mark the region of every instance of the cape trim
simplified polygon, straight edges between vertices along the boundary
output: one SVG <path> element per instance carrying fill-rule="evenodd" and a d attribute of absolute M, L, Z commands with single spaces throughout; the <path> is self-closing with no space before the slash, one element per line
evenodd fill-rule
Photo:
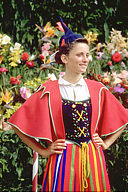
<path fill-rule="evenodd" d="M 119 128 L 115 131 L 108 134 L 104 134 L 100 136 L 108 136 L 113 134 L 124 128 L 126 128 L 124 127 L 128 125 L 128 123 L 125 124 Z"/>
<path fill-rule="evenodd" d="M 44 89 L 43 92 L 40 97 L 41 98 L 46 94 L 48 94 L 48 101 L 50 114 L 51 118 L 54 131 L 57 138 L 58 138 L 56 131 L 55 125 L 54 122 L 51 108 L 50 96 L 50 92 L 48 91 L 47 90 L 44 94 L 44 92 L 46 89 L 45 85 L 44 87 L 41 88 Z M 41 90 L 40 88 L 39 92 Z"/>
<path fill-rule="evenodd" d="M 35 139 L 37 138 L 38 139 L 42 139 L 47 140 L 51 142 L 53 141 L 49 139 L 48 138 L 40 137 L 38 137 L 32 136 L 28 134 L 27 134 L 20 129 L 20 128 L 13 124 L 9 122 L 7 122 L 7 123 L 16 128 L 25 135 Z"/>
<path fill-rule="evenodd" d="M 99 109 L 98 116 L 95 128 L 94 129 L 94 134 L 95 132 L 99 121 L 101 110 L 101 93 L 103 89 L 109 90 L 105 87 L 102 87 L 99 92 Z"/>

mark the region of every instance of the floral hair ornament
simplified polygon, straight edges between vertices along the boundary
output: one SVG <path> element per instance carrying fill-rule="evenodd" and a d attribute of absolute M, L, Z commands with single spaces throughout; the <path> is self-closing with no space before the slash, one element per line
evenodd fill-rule
<path fill-rule="evenodd" d="M 70 43 L 79 38 L 82 38 L 82 35 L 74 33 L 64 24 L 62 19 L 60 16 L 60 21 L 63 28 L 65 32 L 65 33 L 60 39 L 59 43 L 59 47 L 61 47 L 65 44 L 62 42 L 66 42 L 64 43 L 66 44 Z"/>

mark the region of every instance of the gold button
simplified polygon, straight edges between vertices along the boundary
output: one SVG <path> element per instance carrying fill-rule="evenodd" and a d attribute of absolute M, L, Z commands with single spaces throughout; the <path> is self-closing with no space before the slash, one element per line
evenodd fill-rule
<path fill-rule="evenodd" d="M 85 107 L 88 105 L 85 103 L 82 105 Z"/>
<path fill-rule="evenodd" d="M 75 108 L 77 106 L 74 104 L 73 103 L 72 108 Z"/>

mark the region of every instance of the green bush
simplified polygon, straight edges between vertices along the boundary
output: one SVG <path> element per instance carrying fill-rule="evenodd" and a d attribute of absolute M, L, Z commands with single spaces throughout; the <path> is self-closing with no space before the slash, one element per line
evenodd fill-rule
<path fill-rule="evenodd" d="M 38 46 L 38 41 L 39 37 L 35 32 L 35 24 L 44 26 L 50 20 L 54 26 L 59 20 L 59 16 L 62 16 L 64 20 L 69 26 L 74 31 L 79 32 L 83 34 L 84 30 L 88 30 L 90 29 L 96 30 L 98 29 L 101 33 L 100 41 L 106 39 L 108 35 L 108 31 L 114 28 L 126 32 L 128 31 L 128 24 L 127 13 L 128 7 L 127 0 L 123 0 L 123 2 L 120 0 L 107 1 L 105 0 L 80 0 L 76 1 L 72 0 L 37 0 L 28 0 L 30 1 L 21 0 L 15 1 L 17 0 L 0 0 L 0 31 L 7 34 L 12 37 L 14 42 L 18 42 L 25 45 L 26 49 L 31 51 L 35 50 Z"/>
<path fill-rule="evenodd" d="M 9 130 L 11 131 L 0 131 L 0 149 L 1 153 L 0 158 L 0 191 L 5 192 L 9 191 L 10 192 L 20 191 L 21 192 L 28 192 L 32 190 L 32 170 L 33 158 L 33 154 L 32 150 L 23 143 L 19 137 L 15 134 L 13 130 Z M 39 190 L 41 188 L 43 172 L 43 167 L 44 167 L 46 163 L 46 159 L 41 159 L 43 158 L 39 157 L 39 171 L 38 186 Z"/>

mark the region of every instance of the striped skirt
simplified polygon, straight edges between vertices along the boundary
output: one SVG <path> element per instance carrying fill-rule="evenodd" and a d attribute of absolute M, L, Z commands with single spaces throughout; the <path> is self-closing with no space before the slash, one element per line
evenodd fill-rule
<path fill-rule="evenodd" d="M 75 144 L 67 144 L 67 146 L 62 155 L 57 155 L 55 154 L 51 156 L 48 160 L 45 171 L 43 180 L 42 189 L 41 191 L 56 191 L 64 192 L 73 191 L 93 191 L 102 192 L 102 191 L 106 192 L 110 191 L 110 189 L 108 177 L 105 164 L 104 155 L 101 147 L 97 148 L 96 150 L 92 142 L 91 142 L 81 147 Z"/>

